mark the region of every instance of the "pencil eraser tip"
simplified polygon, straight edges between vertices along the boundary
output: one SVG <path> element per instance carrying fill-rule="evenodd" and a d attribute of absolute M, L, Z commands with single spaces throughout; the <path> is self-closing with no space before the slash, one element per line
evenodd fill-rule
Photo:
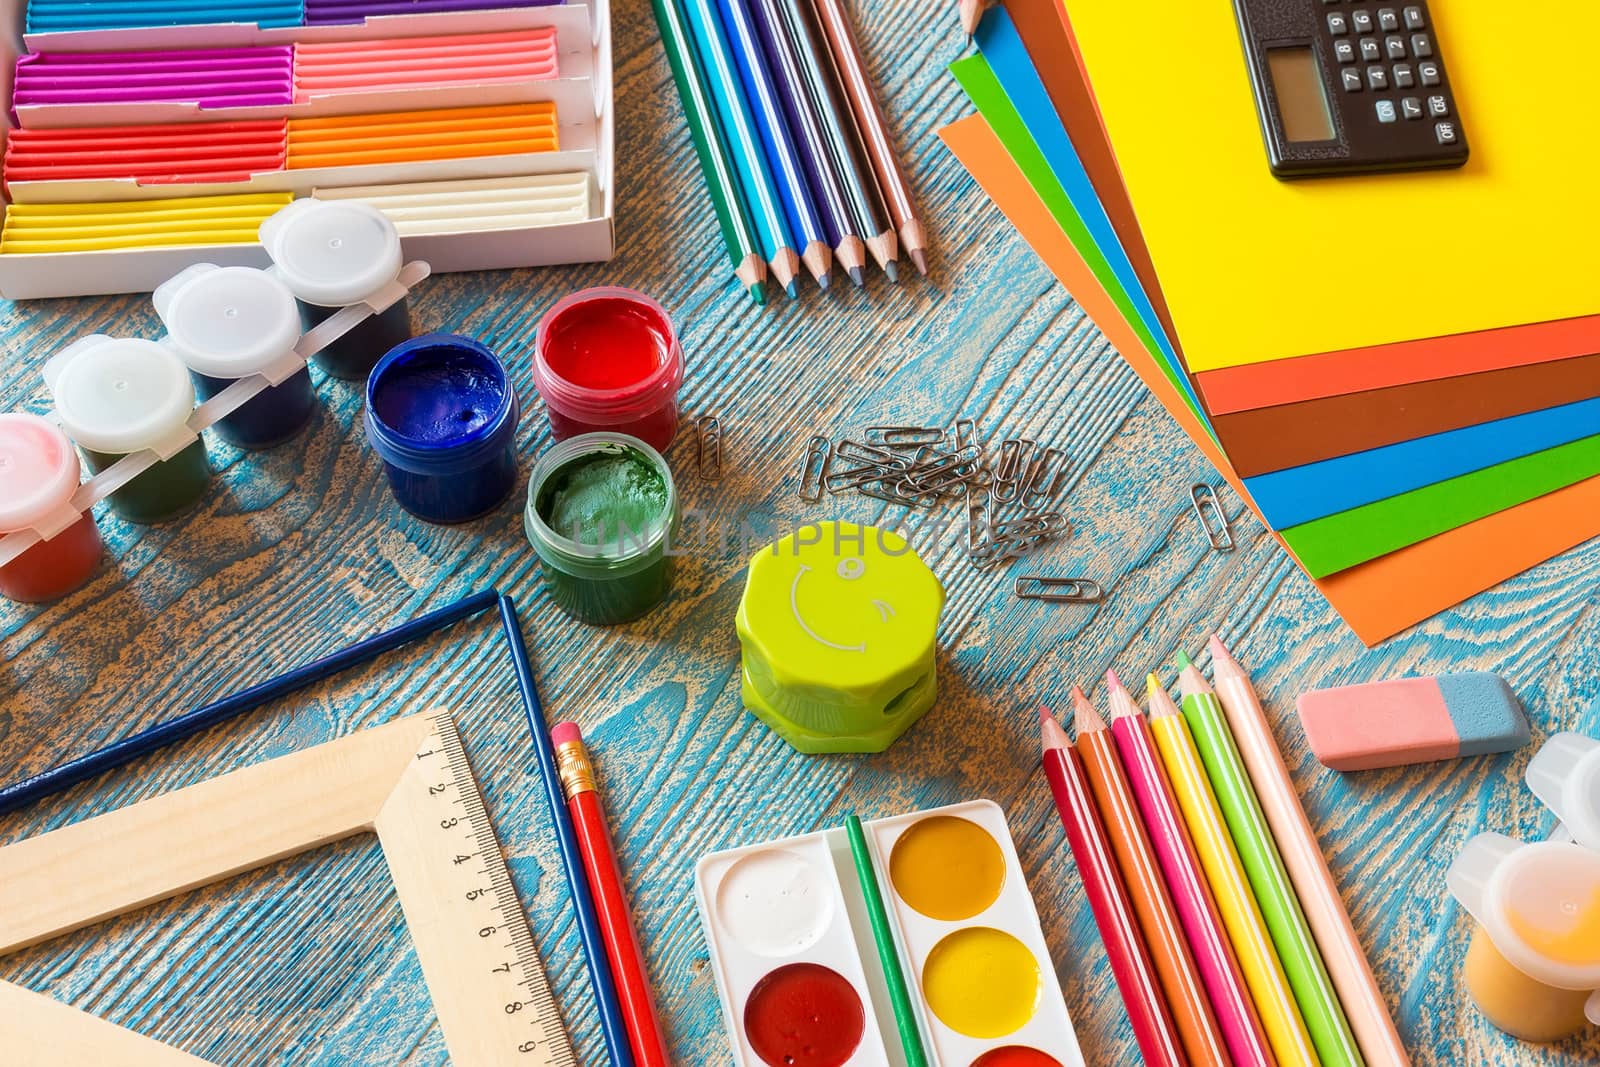
<path fill-rule="evenodd" d="M 552 742 L 556 745 L 582 740 L 580 729 L 576 723 L 568 721 L 556 724 L 551 731 Z"/>
<path fill-rule="evenodd" d="M 1307 692 L 1298 699 L 1298 710 L 1307 741 L 1317 759 L 1331 769 L 1349 771 L 1382 768 L 1509 751 L 1525 745 L 1530 739 L 1529 724 L 1515 695 L 1500 676 L 1487 672 L 1469 672 L 1427 677 L 1404 678 Z"/>

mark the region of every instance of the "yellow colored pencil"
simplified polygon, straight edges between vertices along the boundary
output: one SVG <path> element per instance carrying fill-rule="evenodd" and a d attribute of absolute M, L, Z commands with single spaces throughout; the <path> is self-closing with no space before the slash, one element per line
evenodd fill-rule
<path fill-rule="evenodd" d="M 1234 948 L 1269 1041 L 1281 1067 L 1319 1067 L 1320 1062 L 1232 840 L 1185 719 L 1166 691 L 1152 686 L 1150 697 L 1150 726 L 1205 875 L 1215 897 L 1227 934 Z"/>

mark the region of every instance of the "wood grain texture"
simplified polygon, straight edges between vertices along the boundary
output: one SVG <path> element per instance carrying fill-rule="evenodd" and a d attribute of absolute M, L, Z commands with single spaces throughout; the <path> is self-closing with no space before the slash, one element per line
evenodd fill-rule
<path fill-rule="evenodd" d="M 518 438 L 524 473 L 550 440 L 527 370 L 536 318 L 558 298 L 585 284 L 628 283 L 661 298 L 681 323 L 689 364 L 684 416 L 721 415 L 727 476 L 713 487 L 697 480 L 689 435 L 670 451 L 685 497 L 723 536 L 685 562 L 669 603 L 639 623 L 601 632 L 560 617 L 543 594 L 514 499 L 489 518 L 458 528 L 431 527 L 398 511 L 362 438 L 355 390 L 323 382 L 324 412 L 295 444 L 249 457 L 214 443 L 217 489 L 187 521 L 149 529 L 105 520 L 109 564 L 86 590 L 44 609 L 0 604 L 0 774 L 10 781 L 491 583 L 518 597 L 550 716 L 576 718 L 593 747 L 661 1006 L 679 1063 L 729 1062 L 690 888 L 694 859 L 710 850 L 983 795 L 1006 808 L 1087 1055 L 1094 1064 L 1132 1063 L 1132 1042 L 1039 769 L 1032 706 L 1112 667 L 1135 678 L 1217 629 L 1256 678 L 1341 888 L 1419 1065 L 1581 1065 L 1600 1059 L 1600 1038 L 1536 1048 L 1507 1039 L 1478 1018 L 1458 986 L 1468 920 L 1444 894 L 1443 873 L 1464 839 L 1483 828 L 1535 837 L 1550 821 L 1520 780 L 1529 753 L 1347 776 L 1321 770 L 1305 749 L 1291 710 L 1300 689 L 1417 672 L 1498 669 L 1524 699 L 1538 739 L 1560 727 L 1597 732 L 1600 546 L 1592 543 L 1367 652 L 1235 499 L 1224 496 L 1241 544 L 1231 555 L 1211 552 L 1190 512 L 1188 484 L 1208 475 L 1204 462 L 938 143 L 932 131 L 966 111 L 943 67 L 967 46 L 950 12 L 922 3 L 858 0 L 850 6 L 931 233 L 932 279 L 817 292 L 757 309 L 732 285 L 647 4 L 621 3 L 613 12 L 617 54 L 619 255 L 612 264 L 428 279 L 412 303 L 416 327 L 472 333 L 505 354 L 529 408 Z M 743 578 L 739 518 L 775 532 L 817 517 L 898 520 L 899 511 L 852 498 L 830 512 L 798 501 L 793 475 L 807 436 L 880 422 L 945 421 L 974 416 L 988 439 L 1024 432 L 1066 449 L 1072 538 L 1039 559 L 983 576 L 964 564 L 959 528 L 916 540 L 947 586 L 938 706 L 887 753 L 873 757 L 800 757 L 740 709 L 733 615 Z M 0 960 L 4 977 L 216 1062 L 233 1065 L 444 1064 L 446 1052 L 376 843 L 348 840 Z M 560 872 L 505 654 L 490 621 L 475 621 L 0 821 L 4 843 L 436 704 L 452 708 L 585 1064 L 603 1056 Z M 156 337 L 160 327 L 145 297 L 0 305 L 0 408 L 46 409 L 37 364 L 68 340 L 93 330 Z M 1011 575 L 1037 570 L 1083 573 L 1108 587 L 1104 604 L 1053 608 L 1012 598 Z"/>

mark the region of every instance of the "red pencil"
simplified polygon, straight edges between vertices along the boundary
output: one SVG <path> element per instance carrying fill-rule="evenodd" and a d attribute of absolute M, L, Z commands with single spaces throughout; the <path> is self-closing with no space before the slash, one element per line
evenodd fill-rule
<path fill-rule="evenodd" d="M 1048 710 L 1040 708 L 1044 768 L 1117 985 L 1123 999 L 1139 1048 L 1148 1067 L 1187 1067 L 1189 1062 L 1182 1050 L 1176 1027 L 1160 988 L 1148 947 L 1137 925 L 1129 897 L 1116 865 L 1109 839 L 1095 807 L 1082 761 L 1060 726 Z"/>
<path fill-rule="evenodd" d="M 643 954 L 633 925 L 629 905 L 597 789 L 596 776 L 577 724 L 565 721 L 552 728 L 551 735 L 586 877 L 589 882 L 632 1051 L 638 1067 L 673 1067 L 654 1003 Z"/>

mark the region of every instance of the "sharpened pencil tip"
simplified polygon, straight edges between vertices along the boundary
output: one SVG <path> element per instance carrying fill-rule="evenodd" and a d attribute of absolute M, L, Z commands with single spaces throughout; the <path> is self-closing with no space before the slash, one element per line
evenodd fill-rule
<path fill-rule="evenodd" d="M 796 282 L 791 280 L 785 288 L 785 292 L 790 300 L 795 300 L 798 296 L 798 288 Z"/>
<path fill-rule="evenodd" d="M 1154 695 L 1157 691 L 1163 689 L 1159 679 L 1155 672 L 1151 672 L 1147 674 L 1147 698 Z"/>
<path fill-rule="evenodd" d="M 749 288 L 749 292 L 753 300 L 759 306 L 764 306 L 766 302 L 766 295 L 764 287 L 758 283 L 752 283 Z"/>
<path fill-rule="evenodd" d="M 1040 718 L 1043 750 L 1070 748 L 1071 743 L 1062 726 L 1046 708 L 1040 707 Z"/>
<path fill-rule="evenodd" d="M 865 277 L 864 270 L 860 267 L 849 268 L 849 275 L 852 281 L 857 286 L 862 288 L 865 284 Z"/>
<path fill-rule="evenodd" d="M 892 283 L 899 283 L 899 277 L 898 266 L 896 260 L 889 260 L 884 263 L 883 268 L 884 272 Z"/>
<path fill-rule="evenodd" d="M 1175 664 L 1178 670 L 1184 670 L 1191 666 L 1192 662 L 1186 652 L 1179 650 L 1175 656 Z"/>
<path fill-rule="evenodd" d="M 819 287 L 823 290 L 828 290 L 831 285 L 832 277 L 831 273 L 826 272 L 816 277 Z"/>
<path fill-rule="evenodd" d="M 1109 688 L 1114 691 L 1123 688 L 1119 678 L 1114 670 L 1109 669 L 1106 673 L 1106 680 Z"/>
<path fill-rule="evenodd" d="M 918 271 L 923 276 L 927 276 L 928 272 L 928 262 L 925 250 L 921 249 L 908 249 L 907 253 L 909 257 Z"/>

